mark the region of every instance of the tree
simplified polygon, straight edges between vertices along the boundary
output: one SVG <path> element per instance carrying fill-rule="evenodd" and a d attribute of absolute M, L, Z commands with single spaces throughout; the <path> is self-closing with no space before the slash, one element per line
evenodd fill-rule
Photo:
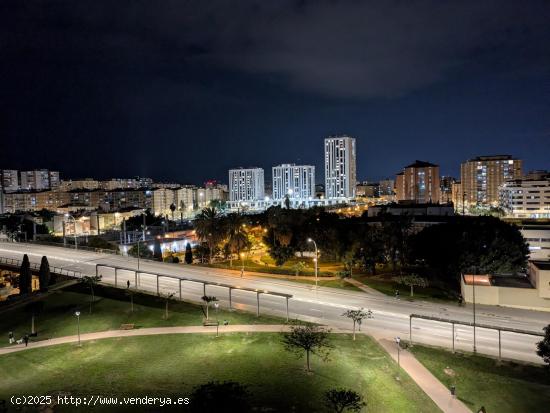
<path fill-rule="evenodd" d="M 27 254 L 24 254 L 19 274 L 19 286 L 20 294 L 28 294 L 32 292 L 32 274 L 30 266 L 30 262 Z"/>
<path fill-rule="evenodd" d="M 273 245 L 268 246 L 268 252 L 270 256 L 274 259 L 277 266 L 281 266 L 288 260 L 294 256 L 295 252 L 294 248 L 288 245 L 283 245 L 278 242 L 280 241 L 276 241 Z"/>
<path fill-rule="evenodd" d="M 411 274 L 407 275 L 401 276 L 395 278 L 395 281 L 400 284 L 405 285 L 410 287 L 410 296 L 413 297 L 414 295 L 414 286 L 423 287 L 423 288 L 428 287 L 429 283 L 427 279 L 419 276 L 416 274 Z"/>
<path fill-rule="evenodd" d="M 193 262 L 193 256 L 191 244 L 188 242 L 186 245 L 185 255 L 184 259 L 186 264 L 192 264 Z"/>
<path fill-rule="evenodd" d="M 101 281 L 102 277 L 101 275 L 96 275 L 98 276 L 84 276 L 78 280 L 80 282 L 86 285 L 90 288 L 91 298 L 89 310 L 90 314 L 92 313 L 92 307 L 95 300 L 94 287 Z"/>
<path fill-rule="evenodd" d="M 295 272 L 295 276 L 299 276 L 302 271 L 306 268 L 306 266 L 305 262 L 301 261 L 300 261 L 295 264 L 294 265 L 292 268 Z"/>
<path fill-rule="evenodd" d="M 46 256 L 42 256 L 41 263 L 39 271 L 39 283 L 40 291 L 43 292 L 47 291 L 50 283 L 51 276 L 49 264 Z"/>
<path fill-rule="evenodd" d="M 296 325 L 290 327 L 290 331 L 281 333 L 282 335 L 282 341 L 287 351 L 294 352 L 301 358 L 305 351 L 307 372 L 311 371 L 310 366 L 310 355 L 315 354 L 319 356 L 324 360 L 327 360 L 330 350 L 332 346 L 329 341 L 329 335 L 330 331 L 318 326 L 312 325 Z"/>
<path fill-rule="evenodd" d="M 166 294 L 159 293 L 159 297 L 164 301 L 165 305 L 165 310 L 164 319 L 167 320 L 168 318 L 169 303 L 173 298 L 175 294 L 174 293 L 170 293 Z"/>
<path fill-rule="evenodd" d="M 550 325 L 549 325 L 543 328 L 545 334 L 543 340 L 537 343 L 537 355 L 539 355 L 543 360 L 546 363 L 550 366 Z"/>
<path fill-rule="evenodd" d="M 227 238 L 226 246 L 229 253 L 231 267 L 232 265 L 233 254 L 238 254 L 242 251 L 250 248 L 250 242 L 244 228 L 245 226 L 243 217 L 239 214 L 232 213 L 227 215 L 224 220 L 224 225 Z"/>
<path fill-rule="evenodd" d="M 175 211 L 177 208 L 175 204 L 173 203 L 171 203 L 169 207 L 169 208 L 171 211 L 172 221 L 174 221 L 174 215 Z"/>
<path fill-rule="evenodd" d="M 247 413 L 252 411 L 249 401 L 250 396 L 246 387 L 237 382 L 230 381 L 218 382 L 211 381 L 205 384 L 201 385 L 194 388 L 190 396 L 190 411 L 194 413 L 215 412 L 238 412 Z"/>
<path fill-rule="evenodd" d="M 344 316 L 351 319 L 353 322 L 353 340 L 357 339 L 356 338 L 356 324 L 357 324 L 361 325 L 363 320 L 366 319 L 372 318 L 372 311 L 370 310 L 365 311 L 361 308 L 362 309 L 354 310 L 348 310 L 342 314 Z"/>
<path fill-rule="evenodd" d="M 437 278 L 458 289 L 460 285 L 460 275 L 469 271 L 475 266 L 480 273 L 514 273 L 523 271 L 526 267 L 529 250 L 526 242 L 517 226 L 505 222 L 490 216 L 480 217 L 455 217 L 446 223 L 427 227 L 412 237 L 410 241 L 410 255 L 418 264 L 423 266 L 433 273 Z"/>
<path fill-rule="evenodd" d="M 209 306 L 211 302 L 216 302 L 218 301 L 217 297 L 204 295 L 201 299 L 206 303 L 206 318 L 208 321 L 209 317 Z"/>
<path fill-rule="evenodd" d="M 35 319 L 43 310 L 45 305 L 43 301 L 33 301 L 25 306 L 25 311 L 31 314 L 31 332 L 33 335 L 36 331 L 35 330 Z"/>
<path fill-rule="evenodd" d="M 214 251 L 224 236 L 224 229 L 222 225 L 220 225 L 221 216 L 215 208 L 204 208 L 197 216 L 194 222 L 195 229 L 199 240 L 206 242 L 209 248 L 209 263 L 212 263 Z"/>
<path fill-rule="evenodd" d="M 326 406 L 332 411 L 336 413 L 341 413 L 347 410 L 348 411 L 359 412 L 366 404 L 358 393 L 352 390 L 346 389 L 332 389 L 325 392 L 324 397 Z"/>
<path fill-rule="evenodd" d="M 128 251 L 128 255 L 129 255 L 133 257 L 138 257 L 138 249 L 139 251 L 139 256 L 140 258 L 149 259 L 153 258 L 153 253 L 144 242 L 140 242 L 139 249 L 137 243 L 132 246 Z M 160 248 L 160 244 L 159 242 L 159 246 Z"/>

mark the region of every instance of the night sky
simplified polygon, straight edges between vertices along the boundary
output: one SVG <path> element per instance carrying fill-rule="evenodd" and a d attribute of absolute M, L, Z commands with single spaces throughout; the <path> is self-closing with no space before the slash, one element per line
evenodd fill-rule
<path fill-rule="evenodd" d="M 157 180 L 199 183 L 213 177 L 227 182 L 227 168 L 254 165 L 264 167 L 269 177 L 271 165 L 290 162 L 315 164 L 319 183 L 323 180 L 323 138 L 332 133 L 349 133 L 358 139 L 358 180 L 390 177 L 417 158 L 440 164 L 442 173 L 458 176 L 460 162 L 477 155 L 508 153 L 524 159 L 525 169 L 550 169 L 550 1 L 372 1 L 186 1 L 92 0 L 42 1 L 0 0 L 0 167 L 20 169 L 45 168 L 61 170 L 63 178 L 149 176 Z"/>

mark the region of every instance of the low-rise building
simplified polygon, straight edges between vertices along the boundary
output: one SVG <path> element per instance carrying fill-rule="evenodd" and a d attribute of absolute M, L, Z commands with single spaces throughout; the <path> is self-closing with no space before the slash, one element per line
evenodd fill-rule
<path fill-rule="evenodd" d="M 543 218 L 547 219 L 550 218 L 550 175 L 536 179 L 518 179 L 505 182 L 499 189 L 499 201 L 500 207 L 504 210 L 507 217 L 520 218 L 532 218 L 539 219 Z"/>

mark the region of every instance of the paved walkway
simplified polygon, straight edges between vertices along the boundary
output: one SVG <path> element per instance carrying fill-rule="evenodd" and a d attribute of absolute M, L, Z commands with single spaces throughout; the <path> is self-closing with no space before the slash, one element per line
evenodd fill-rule
<path fill-rule="evenodd" d="M 344 278 L 344 281 L 358 288 L 363 291 L 368 293 L 372 295 L 383 297 L 387 297 L 387 295 L 368 286 L 355 279 L 351 278 L 347 277 L 349 278 Z"/>
<path fill-rule="evenodd" d="M 81 341 L 86 341 L 109 338 L 142 336 L 172 334 L 188 334 L 205 333 L 216 334 L 216 326 L 183 326 L 181 327 L 172 327 L 142 328 L 130 330 L 110 330 L 106 331 L 82 334 L 80 336 Z M 30 342 L 26 348 L 24 344 L 19 344 L 8 347 L 0 348 L 0 355 L 23 351 L 35 348 L 39 348 L 68 343 L 74 343 L 78 342 L 78 335 L 55 338 L 33 342 Z M 275 332 L 288 331 L 290 326 L 286 325 L 229 325 L 227 326 L 219 325 L 219 334 L 227 333 L 242 332 Z M 337 330 L 332 332 L 344 332 Z"/>
<path fill-rule="evenodd" d="M 400 352 L 400 366 L 435 403 L 444 413 L 472 413 L 470 409 L 461 401 L 451 396 L 450 389 L 446 388 L 430 371 L 415 358 L 413 354 L 406 350 L 401 349 Z M 397 362 L 397 346 L 395 342 L 385 339 L 377 339 L 382 346 L 391 356 Z"/>

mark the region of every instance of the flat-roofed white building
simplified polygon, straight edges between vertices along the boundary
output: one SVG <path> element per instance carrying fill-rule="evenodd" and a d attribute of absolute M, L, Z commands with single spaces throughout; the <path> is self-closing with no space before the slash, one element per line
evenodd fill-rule
<path fill-rule="evenodd" d="M 336 135 L 328 137 L 324 141 L 325 167 L 325 197 L 329 199 L 337 198 L 342 199 L 348 199 L 355 198 L 356 194 L 356 142 L 355 138 L 345 135 Z"/>
<path fill-rule="evenodd" d="M 249 202 L 263 200 L 265 195 L 264 188 L 264 170 L 261 168 L 240 168 L 229 170 L 229 201 L 236 203 Z"/>
<path fill-rule="evenodd" d="M 315 167 L 310 165 L 281 164 L 272 168 L 272 198 L 275 200 L 281 200 L 288 196 L 289 199 L 304 200 L 311 200 L 315 195 Z"/>
<path fill-rule="evenodd" d="M 499 203 L 508 217 L 544 219 L 550 218 L 550 175 L 542 179 L 521 179 L 508 181 L 501 185 L 499 189 Z"/>

